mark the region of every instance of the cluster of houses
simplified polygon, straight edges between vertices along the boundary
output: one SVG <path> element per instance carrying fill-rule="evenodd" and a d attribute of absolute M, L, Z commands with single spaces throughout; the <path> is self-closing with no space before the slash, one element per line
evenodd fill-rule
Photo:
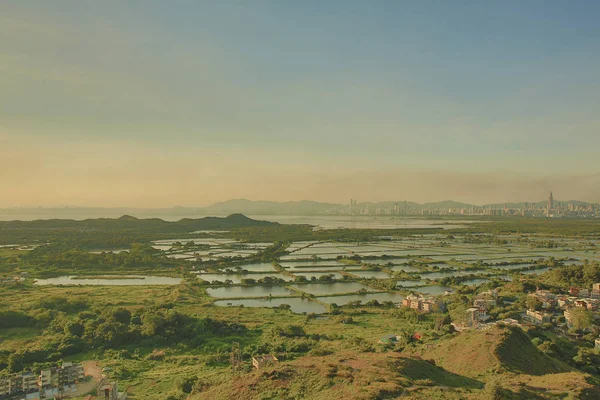
<path fill-rule="evenodd" d="M 597 300 L 600 300 L 600 283 L 594 283 L 592 289 L 571 287 L 569 290 L 569 293 L 574 296 L 581 298 L 585 298 Z"/>
<path fill-rule="evenodd" d="M 444 306 L 444 303 L 431 296 L 424 296 L 411 294 L 405 298 L 402 302 L 402 306 L 410 308 L 425 313 L 429 313 L 442 310 Z"/>
<path fill-rule="evenodd" d="M 572 327 L 571 314 L 571 310 L 575 307 L 580 307 L 592 311 L 597 311 L 600 307 L 600 283 L 596 283 L 591 290 L 572 287 L 569 290 L 569 294 L 556 294 L 546 290 L 538 290 L 528 295 L 538 299 L 541 304 L 542 310 L 526 310 L 523 318 L 534 324 L 539 325 L 551 322 L 555 314 L 550 310 L 562 310 L 568 327 Z"/>
<path fill-rule="evenodd" d="M 473 306 L 466 310 L 466 318 L 464 326 L 459 328 L 469 328 L 478 327 L 489 319 L 488 310 L 492 307 L 496 306 L 498 301 L 498 289 L 492 290 L 480 293 L 473 302 Z"/>
<path fill-rule="evenodd" d="M 52 368 L 41 371 L 39 375 L 29 372 L 0 376 L 0 398 L 47 399 L 64 396 L 64 395 L 77 391 L 76 384 L 85 378 L 82 364 L 64 363 L 61 367 Z"/>

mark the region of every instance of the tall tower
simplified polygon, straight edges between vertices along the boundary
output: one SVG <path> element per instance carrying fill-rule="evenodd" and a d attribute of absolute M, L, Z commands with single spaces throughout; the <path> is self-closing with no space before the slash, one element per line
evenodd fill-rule
<path fill-rule="evenodd" d="M 548 203 L 548 212 L 550 212 L 554 207 L 554 201 L 552 192 L 551 191 L 549 196 Z"/>

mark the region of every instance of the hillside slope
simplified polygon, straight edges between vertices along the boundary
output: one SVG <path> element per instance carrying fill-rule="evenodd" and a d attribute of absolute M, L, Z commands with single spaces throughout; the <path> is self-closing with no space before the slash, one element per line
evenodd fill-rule
<path fill-rule="evenodd" d="M 219 381 L 207 382 L 200 393 L 195 393 L 189 398 L 200 400 L 235 399 L 242 400 L 265 399 L 349 399 L 370 400 L 403 398 L 412 399 L 484 399 L 489 398 L 524 399 L 554 399 L 569 396 L 573 398 L 590 399 L 600 398 L 600 393 L 587 375 L 572 371 L 542 354 L 533 345 L 524 342 L 528 338 L 525 333 L 505 328 L 483 332 L 471 332 L 443 341 L 434 349 L 426 350 L 422 358 L 416 352 L 404 353 L 341 352 L 327 356 L 307 356 L 274 365 L 259 371 L 253 370 L 234 377 L 224 377 Z"/>
<path fill-rule="evenodd" d="M 570 368 L 540 352 L 531 342 L 529 338 L 521 329 L 512 327 L 503 328 L 495 327 L 486 331 L 478 331 L 464 332 L 444 342 L 432 349 L 426 350 L 422 356 L 427 359 L 433 359 L 439 365 L 455 373 L 475 378 L 492 373 L 510 372 L 533 375 L 541 375 L 553 373 L 570 372 Z"/>

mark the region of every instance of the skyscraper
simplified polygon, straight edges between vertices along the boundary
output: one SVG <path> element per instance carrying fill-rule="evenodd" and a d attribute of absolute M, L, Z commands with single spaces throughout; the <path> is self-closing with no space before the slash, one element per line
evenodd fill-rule
<path fill-rule="evenodd" d="M 552 192 L 551 191 L 549 196 L 548 203 L 548 212 L 550 212 L 554 207 L 554 201 Z"/>

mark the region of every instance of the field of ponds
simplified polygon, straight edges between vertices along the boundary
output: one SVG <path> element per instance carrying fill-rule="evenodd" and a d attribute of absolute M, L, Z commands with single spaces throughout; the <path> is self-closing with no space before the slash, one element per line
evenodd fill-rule
<path fill-rule="evenodd" d="M 365 242 L 322 242 L 308 241 L 292 243 L 287 249 L 288 253 L 280 257 L 277 266 L 270 264 L 243 264 L 235 268 L 280 278 L 285 281 L 278 285 L 235 286 L 243 278 L 259 276 L 259 274 L 226 274 L 212 271 L 205 277 L 220 281 L 228 279 L 234 283 L 233 287 L 208 288 L 208 293 L 215 298 L 235 298 L 234 302 L 225 300 L 215 302 L 216 305 L 278 307 L 282 304 L 288 304 L 294 312 L 320 312 L 321 306 L 334 303 L 340 305 L 359 300 L 364 304 L 371 300 L 400 302 L 407 293 L 414 292 L 435 296 L 454 291 L 458 285 L 482 285 L 494 278 L 509 281 L 517 274 L 529 275 L 540 274 L 565 265 L 581 264 L 586 260 L 600 260 L 600 254 L 596 249 L 596 242 L 583 244 L 577 241 L 564 241 L 551 248 L 543 248 L 537 244 L 548 239 L 540 236 L 527 237 L 527 244 L 521 243 L 522 236 L 505 237 L 506 243 L 499 243 L 491 236 L 480 235 L 451 237 L 437 234 L 408 237 L 395 237 Z M 383 292 L 381 287 L 395 287 L 395 290 Z M 387 282 L 383 285 L 373 285 L 376 281 Z M 556 260 L 556 264 L 549 264 L 551 259 Z M 300 279 L 310 281 L 303 284 Z M 268 297 L 275 296 L 276 300 Z"/>
<path fill-rule="evenodd" d="M 461 285 L 484 285 L 494 279 L 511 280 L 545 273 L 553 268 L 581 264 L 587 260 L 600 262 L 600 241 L 595 239 L 583 240 L 549 238 L 538 235 L 448 235 L 448 232 L 427 235 L 378 237 L 363 242 L 303 241 L 291 243 L 280 256 L 272 260 L 262 256 L 264 250 L 274 243 L 268 242 L 254 243 L 216 236 L 224 232 L 206 231 L 194 238 L 158 240 L 151 244 L 163 256 L 180 260 L 188 266 L 197 281 L 218 306 L 266 307 L 292 310 L 297 313 L 325 313 L 333 302 L 339 306 L 358 301 L 366 303 L 372 300 L 398 302 L 411 292 L 437 296 L 455 290 Z M 54 278 L 36 280 L 35 285 L 179 285 L 181 278 L 153 276 L 99 276 L 93 277 L 61 276 Z"/>

